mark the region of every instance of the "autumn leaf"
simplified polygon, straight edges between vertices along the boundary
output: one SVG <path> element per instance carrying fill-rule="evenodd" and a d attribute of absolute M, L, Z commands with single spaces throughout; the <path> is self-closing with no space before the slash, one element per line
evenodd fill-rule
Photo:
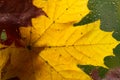
<path fill-rule="evenodd" d="M 100 19 L 101 22 L 100 27 L 102 30 L 107 31 L 114 31 L 112 35 L 113 35 L 113 36 L 116 40 L 120 40 L 120 25 L 119 27 L 120 23 L 120 17 L 119 19 L 120 15 L 119 16 L 120 12 L 120 9 L 119 4 L 120 6 L 120 1 L 118 0 L 108 0 L 110 1 L 106 0 L 107 1 L 101 0 L 89 0 L 87 5 L 90 11 L 85 17 L 83 17 L 81 21 L 75 24 L 75 26 L 79 25 L 83 25 L 86 24 L 91 23 Z"/>
<path fill-rule="evenodd" d="M 109 55 L 113 55 L 112 50 L 118 43 L 117 41 L 113 39 L 111 35 L 113 33 L 109 32 L 104 32 L 99 29 L 100 24 L 100 20 L 87 25 L 84 25 L 84 27 L 73 27 L 73 24 L 84 17 L 89 11 L 87 7 L 87 0 L 34 0 L 34 4 L 38 7 L 42 7 L 43 10 L 47 13 L 48 17 L 42 16 L 32 19 L 33 27 L 22 27 L 20 28 L 22 35 L 23 40 L 26 47 L 24 48 L 18 48 L 14 47 L 14 44 L 10 46 L 10 47 L 6 49 L 2 49 L 0 52 L 1 67 L 1 71 L 2 73 L 4 67 L 6 67 L 6 73 L 2 76 L 2 80 L 10 79 L 31 80 L 91 80 L 91 78 L 85 73 L 76 66 L 79 64 L 89 64 L 97 66 L 103 66 L 105 67 L 103 60 L 105 56 Z M 7 61 L 8 63 L 10 59 L 10 63 L 6 66 Z M 8 55 L 11 54 L 11 56 Z M 3 46 L 5 45 L 0 45 Z"/>
<path fill-rule="evenodd" d="M 119 76 L 120 72 L 119 73 L 120 65 L 120 58 L 119 54 L 120 56 L 119 52 L 120 48 L 120 44 L 118 44 L 113 50 L 114 55 L 110 55 L 105 57 L 104 60 L 104 64 L 108 67 L 106 68 L 101 66 L 87 65 L 82 65 L 78 64 L 79 69 L 80 68 L 86 73 L 94 79 L 92 80 L 111 80 L 109 79 L 113 80 L 117 80 L 118 79 L 119 80 Z"/>
<path fill-rule="evenodd" d="M 119 20 L 120 22 L 119 15 L 119 10 L 120 12 L 119 7 L 120 1 L 118 0 L 101 1 L 98 0 L 89 0 L 87 5 L 90 11 L 86 16 L 81 19 L 78 23 L 74 24 L 74 26 L 83 25 L 95 22 L 96 21 L 100 20 L 100 29 L 105 31 L 109 31 L 109 32 L 113 31 L 113 32 L 112 36 L 117 40 L 119 41 L 120 40 L 119 36 L 120 38 L 119 31 Z M 115 56 L 111 55 L 105 57 L 104 59 L 104 63 L 109 69 L 107 73 L 105 72 L 100 72 L 99 68 L 97 68 L 102 66 L 86 65 L 80 65 L 80 63 L 78 67 L 82 69 L 95 80 L 99 80 L 97 79 L 103 80 L 99 78 L 103 77 L 102 78 L 104 77 L 99 75 L 99 74 L 103 74 L 105 78 L 105 80 L 115 79 L 116 77 L 112 75 L 116 74 L 117 70 L 119 74 L 119 68 L 117 69 L 115 68 L 120 66 L 119 61 L 120 63 L 119 54 L 119 47 L 120 45 L 116 45 L 118 46 L 113 49 L 113 52 Z M 85 70 L 88 68 L 90 68 L 89 70 Z M 97 72 L 95 71 L 93 70 L 97 70 Z M 91 66 L 93 67 L 88 67 Z M 93 75 L 90 75 L 91 74 Z"/>
<path fill-rule="evenodd" d="M 2 0 L 1 2 L 0 0 L 0 43 L 8 46 L 12 44 L 14 42 L 16 43 L 14 44 L 18 47 L 25 47 L 22 44 L 21 40 L 20 42 L 21 36 L 21 34 L 19 28 L 21 27 L 25 27 L 32 26 L 32 24 L 31 19 L 41 15 L 45 15 L 47 16 L 45 12 L 40 8 L 38 8 L 34 5 L 33 4 L 33 0 L 8 0 L 10 1 L 6 0 Z M 5 36 L 7 37 L 2 37 Z"/>

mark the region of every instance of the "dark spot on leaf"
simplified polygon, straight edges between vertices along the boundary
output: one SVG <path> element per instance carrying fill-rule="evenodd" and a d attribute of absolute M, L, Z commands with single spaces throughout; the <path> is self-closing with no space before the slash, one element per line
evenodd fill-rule
<path fill-rule="evenodd" d="M 53 21 L 53 25 L 55 22 L 56 21 Z"/>
<path fill-rule="evenodd" d="M 68 8 L 65 9 L 68 10 Z"/>
<path fill-rule="evenodd" d="M 47 63 L 48 63 L 48 61 L 44 61 Z"/>
<path fill-rule="evenodd" d="M 27 49 L 30 50 L 32 50 L 32 46 L 31 45 L 27 45 Z"/>

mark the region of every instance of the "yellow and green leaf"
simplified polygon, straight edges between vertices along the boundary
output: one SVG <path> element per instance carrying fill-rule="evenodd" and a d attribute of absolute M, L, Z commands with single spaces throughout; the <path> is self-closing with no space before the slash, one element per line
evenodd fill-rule
<path fill-rule="evenodd" d="M 119 43 L 111 36 L 113 32 L 107 32 L 101 31 L 99 27 L 100 25 L 100 21 L 97 21 L 90 24 L 87 24 L 82 27 L 74 27 L 73 24 L 81 19 L 87 14 L 89 13 L 89 11 L 87 7 L 87 4 L 88 0 L 34 0 L 34 4 L 38 7 L 42 7 L 45 12 L 47 13 L 48 17 L 44 16 L 41 16 L 32 20 L 33 26 L 33 27 L 24 28 L 24 27 L 20 29 L 22 34 L 23 39 L 24 37 L 24 42 L 23 42 L 26 46 L 26 48 L 18 48 L 14 47 L 14 44 L 9 47 L 9 48 L 1 50 L 0 53 L 0 57 L 1 63 L 0 61 L 1 70 L 2 72 L 2 68 L 5 67 L 7 72 L 2 76 L 2 80 L 5 80 L 9 78 L 16 77 L 20 78 L 20 80 L 91 80 L 91 78 L 83 71 L 77 67 L 78 64 L 85 65 L 87 65 L 102 66 L 106 67 L 103 60 L 105 56 L 112 55 L 113 55 L 113 51 L 111 50 Z M 10 64 L 6 68 L 5 64 L 10 58 Z M 11 54 L 11 57 L 9 57 L 9 54 Z"/>

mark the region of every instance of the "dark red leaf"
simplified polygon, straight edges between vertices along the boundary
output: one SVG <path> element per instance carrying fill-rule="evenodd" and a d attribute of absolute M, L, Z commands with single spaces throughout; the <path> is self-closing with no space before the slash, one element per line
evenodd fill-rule
<path fill-rule="evenodd" d="M 32 26 L 32 24 L 31 19 L 41 15 L 43 15 L 47 16 L 45 12 L 40 8 L 38 8 L 33 5 L 33 1 L 31 0 L 0 0 L 0 37 L 1 35 L 3 30 L 5 30 L 5 31 L 7 35 L 7 39 L 5 40 L 3 40 L 0 38 L 0 43 L 5 45 L 9 46 L 14 42 L 16 43 L 14 44 L 18 47 L 22 47 L 21 46 L 25 47 L 23 45 L 20 40 L 21 40 L 21 34 L 19 30 L 19 29 L 22 25 L 22 27 Z"/>
<path fill-rule="evenodd" d="M 96 69 L 92 70 L 92 71 L 90 75 L 91 76 L 93 80 L 101 80 L 100 75 L 99 77 L 99 73 L 97 69 Z"/>
<path fill-rule="evenodd" d="M 120 67 L 112 69 L 110 69 L 106 75 L 105 80 L 120 80 Z"/>

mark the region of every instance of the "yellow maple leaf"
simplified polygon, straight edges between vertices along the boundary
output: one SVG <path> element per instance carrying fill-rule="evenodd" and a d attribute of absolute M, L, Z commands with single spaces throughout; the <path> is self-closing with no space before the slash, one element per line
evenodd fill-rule
<path fill-rule="evenodd" d="M 15 48 L 13 44 L 8 48 L 0 51 L 0 61 L 1 59 L 0 65 L 1 73 L 2 80 L 5 80 L 9 78 L 16 77 L 20 78 L 20 80 L 90 80 L 92 79 L 81 70 L 77 67 L 77 64 L 90 64 L 99 66 L 104 66 L 103 59 L 106 55 L 112 55 L 112 49 L 119 43 L 113 39 L 110 32 L 104 32 L 99 29 L 100 21 L 95 22 L 84 26 L 78 27 L 73 27 L 73 24 L 78 21 L 89 12 L 87 5 L 88 0 L 34 0 L 34 4 L 38 7 L 42 7 L 46 13 L 47 13 L 48 17 L 44 16 L 41 16 L 32 20 L 33 24 L 33 27 L 23 28 L 21 28 L 22 37 L 23 37 L 25 42 L 26 48 Z"/>

